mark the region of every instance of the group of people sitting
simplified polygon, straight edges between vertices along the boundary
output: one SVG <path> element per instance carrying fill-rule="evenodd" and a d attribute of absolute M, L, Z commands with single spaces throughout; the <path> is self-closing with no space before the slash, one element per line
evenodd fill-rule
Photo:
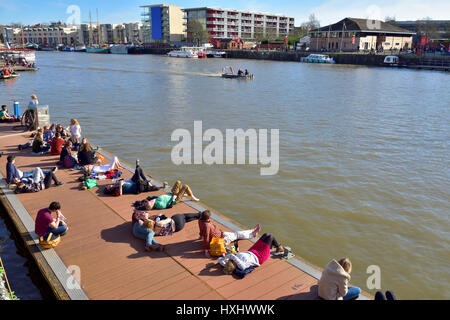
<path fill-rule="evenodd" d="M 5 67 L 7 68 L 0 69 L 0 76 L 8 76 L 14 74 L 16 74 L 15 70 L 12 68 Z"/>

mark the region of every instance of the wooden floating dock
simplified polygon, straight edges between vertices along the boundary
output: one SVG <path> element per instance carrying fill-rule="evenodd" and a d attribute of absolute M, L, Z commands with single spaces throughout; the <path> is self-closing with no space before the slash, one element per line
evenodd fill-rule
<path fill-rule="evenodd" d="M 184 229 L 172 236 L 156 237 L 158 242 L 167 246 L 166 252 L 145 252 L 144 241 L 133 237 L 131 219 L 133 209 L 131 204 L 150 195 L 160 195 L 162 191 L 117 197 L 102 195 L 101 186 L 112 183 L 109 179 L 98 182 L 100 187 L 82 191 L 77 178 L 81 176 L 81 170 L 60 169 L 56 173 L 58 179 L 64 182 L 63 186 L 55 187 L 35 193 L 16 194 L 6 187 L 5 181 L 7 156 L 11 154 L 16 155 L 16 166 L 23 171 L 31 170 L 38 166 L 45 170 L 54 166 L 59 157 L 49 155 L 35 156 L 29 150 L 19 151 L 17 147 L 30 139 L 30 133 L 19 133 L 13 130 L 14 124 L 0 124 L 0 149 L 5 154 L 0 158 L 1 200 L 41 271 L 59 300 L 109 300 L 113 299 L 136 300 L 282 300 L 318 300 L 317 283 L 321 273 L 320 269 L 296 257 L 286 261 L 272 257 L 261 266 L 243 279 L 224 274 L 216 259 L 204 257 L 196 221 L 187 223 Z M 34 231 L 34 221 L 39 209 L 47 207 L 51 201 L 59 201 L 62 206 L 61 210 L 67 219 L 69 229 L 57 248 L 44 250 L 38 244 L 38 238 Z M 157 211 L 168 216 L 178 213 L 191 213 L 211 209 L 213 221 L 225 231 L 233 231 L 243 228 L 200 202 L 183 201 L 170 209 Z M 253 243 L 247 240 L 239 242 L 240 250 L 247 250 Z M 80 270 L 80 283 L 76 282 L 68 270 Z M 127 170 L 122 174 L 124 179 L 130 178 L 134 169 L 127 165 Z M 98 153 L 104 155 L 106 162 L 112 155 L 100 149 Z M 365 293 L 358 299 L 373 299 Z M 260 234 L 265 232 L 263 220 Z M 157 186 L 161 181 L 151 179 Z"/>

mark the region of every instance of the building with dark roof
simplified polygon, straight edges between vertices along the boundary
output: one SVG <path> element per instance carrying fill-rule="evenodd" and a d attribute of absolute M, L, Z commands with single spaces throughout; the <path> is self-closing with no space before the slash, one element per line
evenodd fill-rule
<path fill-rule="evenodd" d="M 308 33 L 311 38 L 310 47 L 313 50 L 340 51 L 394 50 L 406 50 L 411 49 L 412 43 L 412 38 L 415 33 L 395 25 L 378 20 L 363 19 L 357 18 L 345 18 L 337 23 L 311 30 Z"/>

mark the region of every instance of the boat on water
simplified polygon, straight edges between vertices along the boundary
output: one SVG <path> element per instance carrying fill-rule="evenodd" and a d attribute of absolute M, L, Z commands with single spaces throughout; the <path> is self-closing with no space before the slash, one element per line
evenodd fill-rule
<path fill-rule="evenodd" d="M 310 54 L 310 55 L 306 57 L 302 57 L 300 61 L 302 62 L 311 63 L 324 63 L 333 64 L 335 63 L 334 59 L 329 57 L 328 55 L 316 54 Z"/>
<path fill-rule="evenodd" d="M 209 58 L 225 58 L 226 54 L 227 53 L 223 51 L 207 50 L 206 51 L 206 56 Z"/>
<path fill-rule="evenodd" d="M 75 52 L 86 52 L 86 46 L 84 45 L 78 45 L 80 46 L 76 46 L 74 49 Z"/>
<path fill-rule="evenodd" d="M 399 65 L 399 57 L 397 56 L 386 56 L 384 60 L 384 65 L 392 66 L 396 66 L 395 67 Z"/>
<path fill-rule="evenodd" d="M 128 54 L 129 45 L 119 44 L 115 44 L 117 45 L 112 45 L 110 48 L 110 53 L 113 54 Z"/>
<path fill-rule="evenodd" d="M 109 54 L 110 52 L 110 48 L 106 47 L 106 48 L 87 47 L 86 50 L 87 53 L 92 53 L 105 54 Z"/>
<path fill-rule="evenodd" d="M 171 51 L 167 54 L 169 57 L 184 58 L 198 59 L 199 58 L 197 50 L 196 51 L 195 47 L 182 47 L 178 50 L 173 50 Z"/>
<path fill-rule="evenodd" d="M 57 48 L 51 47 L 41 47 L 40 46 L 39 51 L 57 51 Z"/>
<path fill-rule="evenodd" d="M 246 74 L 243 72 L 239 70 L 237 73 L 234 73 L 233 68 L 228 66 L 222 69 L 222 73 L 221 76 L 222 78 L 233 79 L 251 80 L 255 77 L 254 76 L 253 74 Z"/>
<path fill-rule="evenodd" d="M 19 62 L 25 60 L 27 64 L 28 63 L 35 63 L 36 59 L 35 54 L 35 52 L 31 51 L 12 51 L 6 55 L 8 56 L 8 57 L 13 59 L 19 61 Z"/>
<path fill-rule="evenodd" d="M 20 76 L 19 74 L 11 74 L 9 75 L 4 75 L 0 76 L 0 80 L 3 80 L 12 79 L 16 78 Z"/>
<path fill-rule="evenodd" d="M 62 50 L 62 51 L 67 52 L 74 52 L 75 50 L 75 48 L 73 47 L 67 46 L 69 47 L 64 47 Z"/>

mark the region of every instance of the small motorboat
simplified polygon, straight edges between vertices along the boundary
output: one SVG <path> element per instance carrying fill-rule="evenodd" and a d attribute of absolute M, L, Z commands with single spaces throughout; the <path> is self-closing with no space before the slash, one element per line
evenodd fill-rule
<path fill-rule="evenodd" d="M 239 73 L 234 73 L 232 67 L 225 67 L 222 69 L 222 73 L 221 77 L 223 78 L 232 79 L 239 79 L 250 80 L 254 78 L 253 74 L 246 74 L 243 72 Z"/>
<path fill-rule="evenodd" d="M 384 60 L 384 65 L 392 66 L 396 66 L 395 67 L 399 65 L 399 57 L 397 56 L 386 56 Z"/>
<path fill-rule="evenodd" d="M 335 63 L 334 59 L 329 57 L 328 55 L 316 54 L 310 54 L 310 55 L 306 57 L 302 57 L 300 61 L 302 62 L 313 63 L 324 63 L 333 64 Z"/>
<path fill-rule="evenodd" d="M 6 75 L 4 75 L 0 76 L 0 80 L 3 80 L 12 79 L 16 78 L 20 76 L 19 74 L 11 74 L 9 75 L 4 76 Z"/>

